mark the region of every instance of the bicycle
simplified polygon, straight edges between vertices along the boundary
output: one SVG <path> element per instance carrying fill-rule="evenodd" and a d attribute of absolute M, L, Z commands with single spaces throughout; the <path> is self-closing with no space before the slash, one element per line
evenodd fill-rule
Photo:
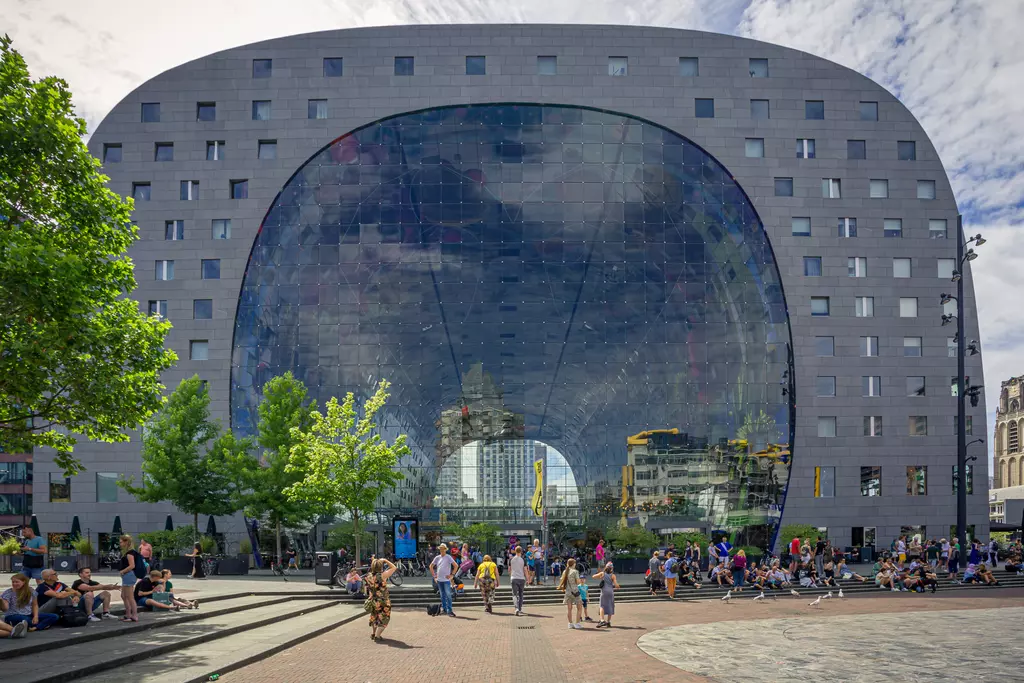
<path fill-rule="evenodd" d="M 219 561 L 224 557 L 219 555 L 207 555 L 202 558 L 204 571 L 206 576 L 214 576 L 219 565 Z"/>

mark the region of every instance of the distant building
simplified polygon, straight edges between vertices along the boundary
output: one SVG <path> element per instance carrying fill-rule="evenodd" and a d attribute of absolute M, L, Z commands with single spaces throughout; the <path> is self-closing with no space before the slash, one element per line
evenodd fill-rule
<path fill-rule="evenodd" d="M 1018 376 L 1002 382 L 996 416 L 994 453 L 994 489 L 1024 486 L 1024 455 L 1021 450 L 1021 433 L 1024 428 L 1024 410 L 1022 410 L 1022 387 L 1024 376 Z"/>

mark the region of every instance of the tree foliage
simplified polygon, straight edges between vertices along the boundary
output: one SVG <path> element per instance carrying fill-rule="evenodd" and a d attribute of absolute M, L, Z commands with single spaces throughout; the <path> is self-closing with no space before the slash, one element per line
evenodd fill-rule
<path fill-rule="evenodd" d="M 388 398 L 389 381 L 381 380 L 374 394 L 364 403 L 361 418 L 356 410 L 354 394 L 349 392 L 341 404 L 335 396 L 326 404 L 326 414 L 311 410 L 311 423 L 307 429 L 293 427 L 291 433 L 295 439 L 286 471 L 303 473 L 302 479 L 286 487 L 285 494 L 293 500 L 306 502 L 313 514 L 332 515 L 340 508 L 349 512 L 354 527 L 357 559 L 360 551 L 359 521 L 361 515 L 370 514 L 382 492 L 395 486 L 404 476 L 397 468 L 401 457 L 409 453 L 405 435 L 399 435 L 390 445 L 379 432 L 376 417 Z"/>
<path fill-rule="evenodd" d="M 610 531 L 606 537 L 616 549 L 628 553 L 647 554 L 660 543 L 657 535 L 641 526 L 631 527 L 627 526 Z"/>
<path fill-rule="evenodd" d="M 76 434 L 106 442 L 128 441 L 127 431 L 136 429 L 161 406 L 163 388 L 158 375 L 178 359 L 163 345 L 169 322 L 142 314 L 136 301 L 127 297 L 136 287 L 133 264 L 125 252 L 139 235 L 131 220 L 132 202 L 107 189 L 97 161 L 84 145 L 85 121 L 75 116 L 67 83 L 53 76 L 33 82 L 24 61 L 6 36 L 0 39 L 0 321 L 0 447 L 7 452 L 25 451 L 39 445 L 57 449 L 56 463 L 68 477 L 78 473 L 83 466 L 72 454 Z"/>
<path fill-rule="evenodd" d="M 324 549 L 329 550 L 337 550 L 343 547 L 349 549 L 355 547 L 355 525 L 351 522 L 342 522 L 328 532 L 327 539 L 324 545 Z M 373 543 L 374 539 L 374 535 L 364 530 L 359 530 L 361 548 L 363 544 L 369 545 Z"/>
<path fill-rule="evenodd" d="M 779 536 L 777 547 L 779 552 L 788 552 L 791 541 L 795 538 L 801 538 L 801 545 L 808 542 L 813 546 L 816 537 L 823 534 L 815 526 L 804 524 L 787 524 L 782 526 Z"/>
<path fill-rule="evenodd" d="M 496 525 L 485 522 L 477 522 L 465 527 L 457 523 L 448 524 L 444 528 L 445 533 L 457 537 L 463 542 L 469 543 L 471 547 L 483 550 L 491 548 L 499 544 L 501 540 L 499 533 L 501 529 Z"/>
<path fill-rule="evenodd" d="M 142 502 L 170 502 L 184 512 L 193 515 L 193 525 L 198 529 L 198 515 L 227 515 L 237 511 L 244 483 L 231 478 L 226 463 L 242 458 L 252 446 L 251 439 L 237 439 L 230 430 L 218 436 L 220 426 L 209 418 L 209 395 L 197 375 L 182 381 L 161 410 L 148 423 L 144 434 L 142 452 L 142 483 L 136 487 L 131 479 L 121 479 L 118 484 Z"/>

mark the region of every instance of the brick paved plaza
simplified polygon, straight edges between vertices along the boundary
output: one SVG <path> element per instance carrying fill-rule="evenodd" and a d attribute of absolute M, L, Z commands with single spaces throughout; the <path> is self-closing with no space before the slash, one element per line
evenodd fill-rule
<path fill-rule="evenodd" d="M 620 604 L 614 628 L 597 630 L 589 623 L 584 631 L 568 631 L 562 607 L 540 607 L 529 610 L 531 616 L 516 618 L 503 605 L 491 616 L 478 609 L 465 609 L 454 619 L 395 609 L 384 643 L 372 643 L 364 618 L 222 678 L 225 683 L 272 683 L 345 681 L 371 683 L 429 679 L 457 683 L 524 681 L 539 683 L 610 681 L 614 683 L 754 680 L 781 681 L 826 675 L 830 681 L 923 680 L 1003 680 L 1017 665 L 1016 634 L 1000 625 L 1019 622 L 1024 614 L 1024 589 L 993 591 L 886 595 L 827 601 L 822 609 L 810 608 L 806 599 L 789 597 L 754 604 L 749 594 L 729 605 L 706 602 Z"/>

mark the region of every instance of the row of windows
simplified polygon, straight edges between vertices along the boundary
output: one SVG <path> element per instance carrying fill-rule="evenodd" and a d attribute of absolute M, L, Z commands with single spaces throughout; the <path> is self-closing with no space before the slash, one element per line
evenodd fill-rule
<path fill-rule="evenodd" d="M 874 307 L 875 298 L 870 296 L 860 296 L 854 298 L 855 308 L 855 317 L 865 318 L 874 316 Z M 899 297 L 899 318 L 918 318 L 918 297 Z M 811 316 L 831 316 L 831 297 L 825 296 L 811 296 Z M 955 314 L 956 304 L 953 300 L 943 304 L 943 314 Z"/>
<path fill-rule="evenodd" d="M 207 320 L 213 318 L 213 299 L 193 299 L 193 320 Z M 148 311 L 149 315 L 158 315 L 164 318 L 168 317 L 168 300 L 148 300 Z"/>
<path fill-rule="evenodd" d="M 822 199 L 839 199 L 843 198 L 841 178 L 823 178 L 821 182 Z M 774 177 L 774 195 L 778 197 L 794 197 L 794 177 Z M 870 179 L 868 197 L 878 199 L 889 198 L 889 181 L 885 179 Z M 933 200 L 936 198 L 936 180 L 917 180 L 917 199 Z"/>
<path fill-rule="evenodd" d="M 812 159 L 816 158 L 816 139 L 798 138 L 795 145 L 795 158 Z M 765 138 L 745 138 L 745 156 L 749 158 L 763 158 L 765 154 Z M 867 158 L 867 145 L 866 140 L 847 140 L 847 158 L 853 160 L 862 160 Z M 916 141 L 897 141 L 896 159 L 903 161 L 916 161 Z"/>
<path fill-rule="evenodd" d="M 835 338 L 831 336 L 816 336 L 814 341 L 815 347 L 815 355 L 819 357 L 835 357 Z M 859 342 L 860 357 L 879 357 L 879 338 L 875 336 L 860 336 Z M 921 357 L 923 354 L 922 337 L 903 337 L 903 357 Z M 957 345 L 954 337 L 948 337 L 947 342 L 947 356 L 954 359 L 957 354 Z"/>
<path fill-rule="evenodd" d="M 187 180 L 180 182 L 179 199 L 185 201 L 194 201 L 199 199 L 200 181 Z M 152 186 L 150 182 L 132 182 L 131 197 L 135 202 L 150 201 L 152 196 Z M 248 179 L 235 179 L 229 181 L 229 196 L 233 199 L 248 199 Z"/>
<path fill-rule="evenodd" d="M 813 497 L 834 498 L 836 482 L 835 467 L 829 466 L 814 467 L 814 480 Z M 928 494 L 928 467 L 920 465 L 906 466 L 906 496 L 923 496 Z M 882 495 L 882 483 L 881 466 L 860 466 L 860 485 L 861 497 L 876 497 Z M 973 465 L 966 465 L 966 490 L 969 495 L 973 495 Z M 954 464 L 952 471 L 953 493 L 958 491 L 958 468 Z"/>
<path fill-rule="evenodd" d="M 847 277 L 865 278 L 868 274 L 868 259 L 864 257 L 847 257 Z M 912 259 L 908 257 L 892 258 L 892 277 L 903 279 L 912 277 Z M 819 256 L 804 256 L 803 261 L 803 274 L 808 277 L 821 277 L 823 273 L 823 258 Z M 937 278 L 948 280 L 953 278 L 955 270 L 955 259 L 937 259 Z"/>
<path fill-rule="evenodd" d="M 96 486 L 96 503 L 118 503 L 118 488 L 117 483 L 119 475 L 115 473 L 106 473 L 96 472 L 95 476 Z M 49 503 L 71 503 L 71 481 L 70 477 L 64 477 L 57 473 L 49 473 Z"/>
<path fill-rule="evenodd" d="M 834 438 L 838 436 L 837 429 L 837 416 L 817 416 L 817 435 L 821 438 Z M 909 416 L 907 424 L 907 437 L 928 436 L 928 416 Z M 874 437 L 883 436 L 882 416 L 864 416 L 863 421 L 863 430 L 861 435 L 868 437 Z M 973 431 L 973 421 L 969 415 L 965 421 L 966 433 L 970 435 Z M 953 435 L 958 432 L 958 418 L 954 416 L 953 425 Z M 858 434 L 845 434 L 842 436 L 854 436 Z"/>
<path fill-rule="evenodd" d="M 164 239 L 167 241 L 179 241 L 185 239 L 185 220 L 170 220 L 165 222 L 165 234 Z M 218 240 L 226 240 L 231 238 L 231 219 L 213 219 L 211 222 L 211 239 Z"/>
<path fill-rule="evenodd" d="M 837 222 L 837 233 L 840 238 L 854 238 L 858 236 L 858 227 L 857 218 L 851 217 L 840 217 Z M 812 235 L 811 217 L 791 217 L 791 234 L 795 236 L 804 237 Z M 947 239 L 947 219 L 928 219 L 928 236 L 932 239 Z M 902 237 L 904 232 L 902 219 L 883 219 L 883 235 L 889 237 Z"/>
<path fill-rule="evenodd" d="M 155 280 L 169 281 L 174 279 L 175 260 L 155 260 Z M 220 259 L 201 259 L 201 279 L 206 280 L 215 280 L 220 279 Z"/>
<path fill-rule="evenodd" d="M 833 398 L 837 396 L 837 376 L 817 376 L 816 380 L 815 393 L 817 397 Z M 882 376 L 861 376 L 861 397 L 882 397 Z M 906 397 L 923 397 L 927 395 L 926 388 L 926 376 L 906 376 Z M 952 377 L 950 384 L 950 391 L 952 396 L 957 396 L 957 377 Z M 919 356 L 921 338 L 905 338 L 905 342 L 911 341 L 917 344 L 916 348 Z"/>
<path fill-rule="evenodd" d="M 104 143 L 102 153 L 102 160 L 104 164 L 121 163 L 123 156 L 123 148 L 121 143 Z M 206 141 L 206 161 L 223 161 L 226 157 L 226 141 Z M 159 162 L 174 161 L 174 142 L 156 142 L 154 146 L 153 160 Z M 257 158 L 263 160 L 272 160 L 277 158 L 277 140 L 258 140 L 257 145 Z"/>

